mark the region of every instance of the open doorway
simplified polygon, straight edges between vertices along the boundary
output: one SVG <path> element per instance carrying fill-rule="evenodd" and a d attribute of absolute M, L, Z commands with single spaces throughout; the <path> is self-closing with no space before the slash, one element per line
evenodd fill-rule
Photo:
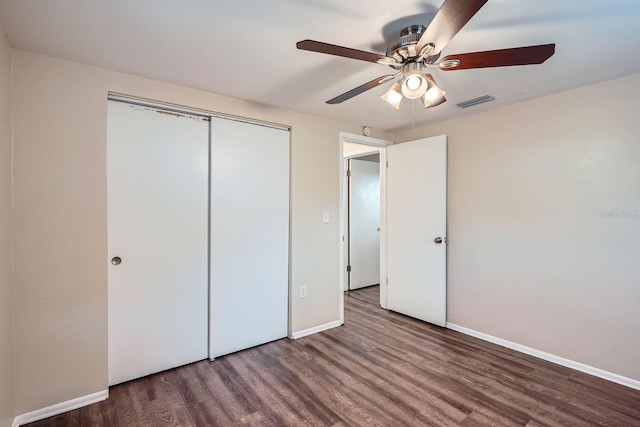
<path fill-rule="evenodd" d="M 356 144 L 345 144 L 346 194 L 345 200 L 346 212 L 345 242 L 346 270 L 346 290 L 350 291 L 372 286 L 379 285 L 380 281 L 380 154 L 378 148 L 372 153 L 350 155 L 347 149 Z"/>
<path fill-rule="evenodd" d="M 341 254 L 340 271 L 341 290 L 340 301 L 340 312 L 343 313 L 344 301 L 344 293 L 380 284 L 380 305 L 386 308 L 386 284 L 382 278 L 386 278 L 386 260 L 384 220 L 384 183 L 386 154 L 384 148 L 393 143 L 384 140 L 351 134 L 341 133 L 340 137 L 341 189 L 342 193 L 340 215 Z"/>

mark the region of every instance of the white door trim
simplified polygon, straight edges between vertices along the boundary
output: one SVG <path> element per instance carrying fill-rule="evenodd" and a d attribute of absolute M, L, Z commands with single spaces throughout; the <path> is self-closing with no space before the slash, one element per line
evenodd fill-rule
<path fill-rule="evenodd" d="M 344 143 L 348 142 L 376 147 L 380 149 L 380 163 L 381 167 L 380 180 L 380 204 L 381 208 L 380 219 L 380 303 L 383 308 L 387 308 L 386 279 L 386 162 L 386 151 L 384 148 L 394 144 L 391 141 L 344 132 L 339 132 L 339 187 L 340 191 L 339 206 L 339 234 L 338 238 L 339 244 L 339 304 L 340 324 L 344 324 L 344 292 L 345 286 L 343 273 L 346 268 L 344 261 L 345 247 L 343 238 L 345 234 L 345 229 L 344 212 L 345 208 L 344 201 L 344 190 L 345 172 L 344 161 L 345 159 L 343 151 Z"/>

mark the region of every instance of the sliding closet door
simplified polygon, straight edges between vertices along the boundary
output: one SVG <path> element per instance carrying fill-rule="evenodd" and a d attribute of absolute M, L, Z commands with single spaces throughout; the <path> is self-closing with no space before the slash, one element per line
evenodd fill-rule
<path fill-rule="evenodd" d="M 207 358 L 208 289 L 207 285 L 208 189 L 208 119 L 110 101 L 108 108 L 108 261 L 108 335 L 109 381 L 110 385 Z"/>
<path fill-rule="evenodd" d="M 289 131 L 219 118 L 211 118 L 211 151 L 210 280 L 211 291 L 210 358 L 216 357 L 287 336 L 288 306 L 289 156 Z"/>

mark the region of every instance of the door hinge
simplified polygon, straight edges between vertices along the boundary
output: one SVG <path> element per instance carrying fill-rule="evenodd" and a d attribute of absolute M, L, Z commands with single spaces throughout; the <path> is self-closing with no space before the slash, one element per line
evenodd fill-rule
<path fill-rule="evenodd" d="M 388 159 L 386 162 L 386 166 L 388 169 L 389 164 Z"/>
<path fill-rule="evenodd" d="M 388 285 L 389 284 L 388 277 L 386 279 L 386 285 Z"/>
<path fill-rule="evenodd" d="M 351 265 L 347 265 L 347 272 L 351 272 Z"/>
<path fill-rule="evenodd" d="M 351 170 L 347 170 L 346 173 L 347 173 L 347 177 L 351 177 Z"/>

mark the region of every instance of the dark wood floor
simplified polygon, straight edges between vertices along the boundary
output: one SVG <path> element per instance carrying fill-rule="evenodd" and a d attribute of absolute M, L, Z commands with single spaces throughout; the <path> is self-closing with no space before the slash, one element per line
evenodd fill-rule
<path fill-rule="evenodd" d="M 347 293 L 345 300 L 345 326 L 294 341 L 282 340 L 217 359 L 213 362 L 203 361 L 112 387 L 109 400 L 31 424 L 35 426 L 150 426 L 159 425 L 204 426 L 262 425 L 267 426 L 386 426 L 437 426 L 441 425 L 482 426 L 602 425 L 613 426 L 640 426 L 640 392 L 469 337 L 456 332 L 429 325 L 379 308 L 377 286 Z"/>

